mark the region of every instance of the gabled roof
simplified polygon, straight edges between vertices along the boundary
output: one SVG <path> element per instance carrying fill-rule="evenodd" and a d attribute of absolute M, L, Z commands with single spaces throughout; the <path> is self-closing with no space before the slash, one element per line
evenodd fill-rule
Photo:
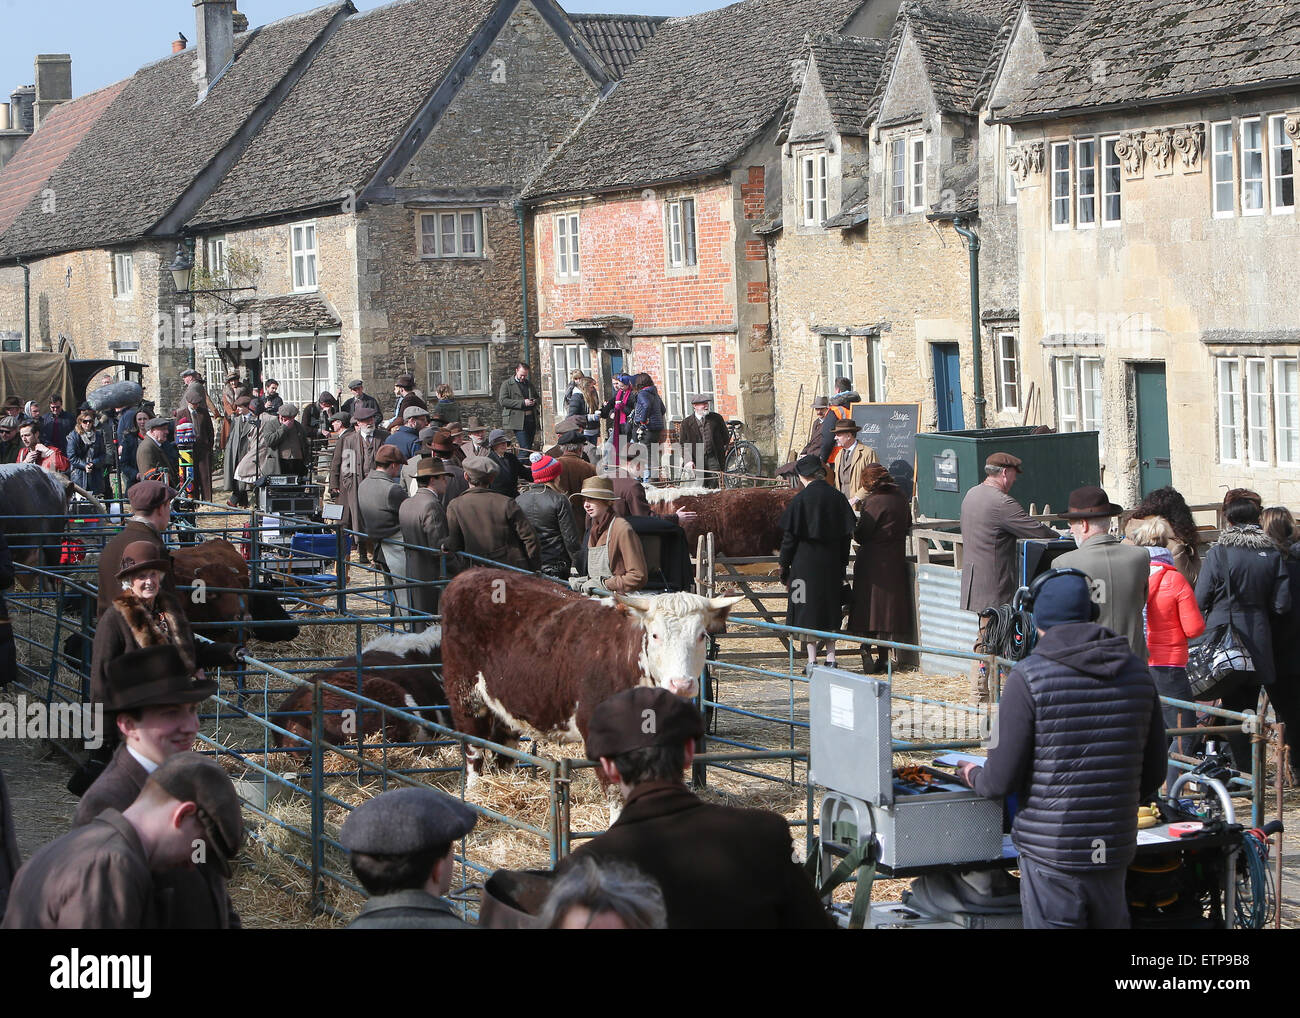
<path fill-rule="evenodd" d="M 781 111 L 790 91 L 791 63 L 806 53 L 806 34 L 841 30 L 864 0 L 744 0 L 721 9 L 664 22 L 614 90 L 597 105 L 524 191 L 527 196 L 601 192 L 714 174 L 726 169 Z"/>
<path fill-rule="evenodd" d="M 49 179 L 48 186 L 56 192 L 58 214 L 44 215 L 37 200 L 27 205 L 0 242 L 3 254 L 40 254 L 128 243 L 148 234 L 176 205 L 195 180 L 235 138 L 243 126 L 340 12 L 352 9 L 350 0 L 341 0 L 236 36 L 234 59 L 200 104 L 193 80 L 195 51 L 185 51 L 138 70 Z"/>
<path fill-rule="evenodd" d="M 621 78 L 643 48 L 654 36 L 658 28 L 667 18 L 663 16 L 614 15 L 608 14 L 568 14 L 569 19 L 583 35 L 596 53 L 606 64 L 616 78 Z"/>
<path fill-rule="evenodd" d="M 195 227 L 303 211 L 343 202 L 349 193 L 359 195 L 397 144 L 411 122 L 498 7 L 496 0 L 400 0 L 350 17 L 329 40 L 301 80 L 190 222 Z"/>
<path fill-rule="evenodd" d="M 127 82 L 122 81 L 55 107 L 46 117 L 39 130 L 26 140 L 12 159 L 0 171 L 0 236 L 6 231 L 108 107 L 120 94 Z"/>
<path fill-rule="evenodd" d="M 1300 80 L 1300 22 L 1294 0 L 1097 0 L 1088 16 L 1065 34 L 1046 64 L 1009 103 L 999 120 L 1036 119 L 1062 112 L 1188 101 L 1208 92 L 1261 89 Z"/>
<path fill-rule="evenodd" d="M 871 119 L 877 114 L 904 39 L 910 33 L 921 55 L 938 108 L 945 113 L 978 114 L 980 85 L 1008 11 L 1020 0 L 968 0 L 962 4 L 954 0 L 907 0 L 900 9 L 890 39 L 879 91 L 872 104 Z"/>
<path fill-rule="evenodd" d="M 1016 0 L 1009 8 L 994 43 L 992 52 L 977 91 L 979 105 L 983 105 L 988 101 L 1023 11 L 1027 14 L 1037 34 L 1039 43 L 1045 54 L 1049 55 L 1055 50 L 1069 30 L 1090 12 L 1093 0 Z"/>
<path fill-rule="evenodd" d="M 811 39 L 810 48 L 836 128 L 840 134 L 863 134 L 873 98 L 878 88 L 887 47 L 886 41 L 852 36 L 824 33 Z"/>

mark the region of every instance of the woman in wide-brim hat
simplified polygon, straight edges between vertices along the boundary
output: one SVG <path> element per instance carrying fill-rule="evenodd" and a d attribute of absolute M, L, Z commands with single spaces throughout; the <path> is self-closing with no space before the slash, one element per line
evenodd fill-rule
<path fill-rule="evenodd" d="M 587 573 L 570 581 L 572 589 L 591 592 L 602 589 L 625 594 L 637 591 L 646 583 L 648 569 L 640 539 L 626 520 L 614 514 L 613 505 L 618 497 L 609 478 L 597 476 L 586 478 L 580 491 L 572 496 L 570 502 L 590 520 L 585 546 L 587 551 Z"/>
<path fill-rule="evenodd" d="M 107 671 L 110 663 L 128 651 L 168 644 L 174 645 L 188 673 L 202 679 L 204 667 L 236 664 L 239 648 L 229 643 L 212 643 L 198 647 L 180 601 L 162 588 L 162 579 L 170 566 L 157 556 L 156 548 L 146 540 L 128 544 L 123 551 L 117 578 L 123 587 L 99 621 L 95 636 L 90 679 L 92 702 L 104 702 L 107 685 Z"/>

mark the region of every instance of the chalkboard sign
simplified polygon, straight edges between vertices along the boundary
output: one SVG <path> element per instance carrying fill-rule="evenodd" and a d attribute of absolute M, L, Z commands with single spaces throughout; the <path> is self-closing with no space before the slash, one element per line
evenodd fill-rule
<path fill-rule="evenodd" d="M 887 467 L 902 491 L 910 497 L 915 491 L 916 447 L 920 405 L 916 403 L 858 403 L 852 405 L 853 420 L 862 427 L 857 440 L 874 449 L 881 463 Z"/>

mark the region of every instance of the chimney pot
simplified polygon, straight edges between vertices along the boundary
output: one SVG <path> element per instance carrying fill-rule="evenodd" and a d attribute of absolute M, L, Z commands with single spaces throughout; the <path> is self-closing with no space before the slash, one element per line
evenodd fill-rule
<path fill-rule="evenodd" d="M 172 42 L 172 50 L 173 54 L 180 53 L 186 49 L 188 40 L 182 33 L 178 33 L 177 39 Z"/>
<path fill-rule="evenodd" d="M 10 104 L 6 101 L 0 103 L 0 131 L 8 131 L 10 128 Z"/>

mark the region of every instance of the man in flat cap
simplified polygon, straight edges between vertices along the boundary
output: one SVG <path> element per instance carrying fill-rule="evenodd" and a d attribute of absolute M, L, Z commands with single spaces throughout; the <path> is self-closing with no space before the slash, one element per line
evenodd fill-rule
<path fill-rule="evenodd" d="M 301 479 L 306 477 L 310 443 L 307 432 L 297 420 L 299 409 L 295 403 L 285 402 L 278 407 L 277 419 L 263 430 L 263 440 L 267 452 L 262 467 L 262 476 L 283 475 Z"/>
<path fill-rule="evenodd" d="M 1018 585 L 1016 570 L 1016 539 L 1053 539 L 1060 536 L 1055 530 L 1031 518 L 1020 504 L 1010 497 L 1009 491 L 1022 471 L 1021 459 L 1004 452 L 996 452 L 986 459 L 984 480 L 966 493 L 962 502 L 960 521 L 963 549 L 961 609 L 977 613 L 1009 603 Z M 977 703 L 987 703 L 990 695 L 984 662 L 976 662 L 971 671 L 972 694 Z M 982 651 L 991 617 L 981 617 L 979 636 L 973 650 Z"/>
<path fill-rule="evenodd" d="M 383 569 L 393 587 L 395 613 L 406 615 L 409 607 L 408 576 L 406 550 L 401 540 L 400 507 L 409 498 L 399 481 L 400 470 L 407 460 L 398 448 L 392 445 L 381 445 L 376 451 L 373 469 L 361 483 L 358 493 L 358 500 L 365 533 L 374 546 L 376 563 Z"/>
<path fill-rule="evenodd" d="M 465 803 L 432 788 L 405 787 L 384 793 L 355 807 L 341 826 L 339 841 L 348 852 L 352 869 L 370 897 L 348 929 L 468 929 L 444 896 L 450 891 L 453 877 L 455 844 L 473 829 L 478 815 Z"/>
<path fill-rule="evenodd" d="M 711 395 L 700 393 L 689 397 L 694 412 L 683 419 L 678 428 L 678 434 L 686 469 L 693 470 L 698 467 L 705 472 L 702 481 L 703 487 L 718 487 L 729 438 L 725 421 L 720 414 L 710 409 L 713 399 Z"/>
<path fill-rule="evenodd" d="M 561 874 L 583 857 L 632 864 L 660 884 L 667 907 L 669 928 L 830 928 L 832 924 L 807 877 L 794 861 L 787 821 L 773 812 L 705 804 L 683 784 L 683 772 L 691 766 L 704 723 L 696 706 L 660 687 L 638 687 L 611 696 L 594 710 L 586 740 L 587 757 L 599 761 L 602 778 L 621 789 L 626 806 L 608 832 L 584 844 L 556 871 Z"/>
<path fill-rule="evenodd" d="M 407 572 L 411 582 L 426 585 L 411 588 L 411 607 L 416 611 L 437 615 L 441 588 L 432 584 L 443 579 L 440 563 L 443 547 L 449 535 L 443 499 L 451 473 L 441 459 L 429 456 L 421 459 L 415 471 L 415 492 L 400 505 L 398 512 L 402 540 L 406 544 Z M 426 623 L 418 622 L 413 626 L 418 632 L 426 628 Z"/>
<path fill-rule="evenodd" d="M 249 493 L 256 484 L 259 466 L 255 456 L 250 457 L 259 438 L 259 422 L 251 408 L 252 398 L 244 393 L 235 397 L 229 422 L 229 431 L 223 458 L 223 480 L 231 495 L 227 503 L 233 507 L 247 507 Z"/>
<path fill-rule="evenodd" d="M 408 406 L 402 413 L 402 426 L 396 429 L 383 443 L 395 446 L 402 452 L 404 459 L 409 459 L 416 454 L 420 446 L 420 433 L 429 423 L 428 409 L 418 406 Z"/>
<path fill-rule="evenodd" d="M 174 645 L 148 647 L 126 653 L 108 665 L 104 707 L 122 738 L 107 767 L 84 794 L 73 817 L 73 827 L 85 826 L 106 810 L 125 811 L 140 794 L 149 775 L 176 754 L 190 750 L 199 729 L 199 705 L 217 691 L 214 681 L 198 681 L 187 669 Z M 171 928 L 200 929 L 239 928 L 240 920 L 230 900 L 225 876 L 211 862 L 155 876 L 161 906 L 167 911 L 162 924 Z"/>
<path fill-rule="evenodd" d="M 350 413 L 355 426 L 341 436 L 335 446 L 330 468 L 330 489 L 332 498 L 343 506 L 341 526 L 348 530 L 365 531 L 358 496 L 360 484 L 373 470 L 376 452 L 379 446 L 375 423 L 377 410 L 367 404 L 360 404 Z M 359 560 L 364 563 L 369 561 L 370 542 L 363 539 L 358 552 Z"/>
<path fill-rule="evenodd" d="M 498 467 L 494 461 L 484 456 L 471 456 L 464 461 L 463 469 L 471 487 L 447 506 L 448 552 L 465 552 L 524 570 L 535 571 L 541 568 L 540 546 L 535 532 L 515 500 L 491 489 L 491 484 Z M 458 563 L 466 568 L 482 564 L 477 562 Z"/>
<path fill-rule="evenodd" d="M 143 540 L 154 546 L 157 558 L 169 564 L 162 577 L 162 589 L 175 596 L 176 588 L 171 565 L 171 555 L 163 539 L 171 521 L 171 506 L 175 491 L 159 481 L 140 481 L 127 490 L 127 498 L 133 513 L 119 532 L 109 539 L 99 557 L 98 570 L 98 617 L 110 608 L 113 600 L 121 591 L 121 583 L 116 576 L 121 568 L 122 556 L 127 546 Z"/>
<path fill-rule="evenodd" d="M 425 411 L 427 418 L 428 406 L 421 393 L 416 389 L 414 377 L 409 373 L 403 373 L 396 377 L 394 384 L 394 393 L 396 400 L 396 405 L 393 417 L 384 423 L 384 427 L 391 428 L 410 423 L 404 412 L 409 408 L 416 407 Z"/>
<path fill-rule="evenodd" d="M 244 834 L 239 801 L 229 777 L 216 761 L 191 752 L 177 753 L 149 775 L 136 799 L 123 811 L 112 809 L 39 849 L 15 877 L 3 923 L 5 929 L 136 929 L 165 927 L 168 919 L 158 900 L 155 875 L 205 862 L 228 878 Z"/>
<path fill-rule="evenodd" d="M 1099 624 L 1126 638 L 1133 653 L 1143 661 L 1147 661 L 1144 610 L 1146 606 L 1150 573 L 1150 558 L 1145 548 L 1125 543 L 1109 532 L 1111 520 L 1123 511 L 1121 507 L 1111 502 L 1103 489 L 1097 486 L 1084 486 L 1071 492 L 1067 511 L 1061 515 L 1069 521 L 1070 532 L 1078 546 L 1077 550 L 1059 556 L 1053 564 L 1060 568 L 1076 568 L 1088 575 L 1093 599 L 1099 609 Z"/>
<path fill-rule="evenodd" d="M 21 421 L 16 415 L 8 415 L 0 419 L 0 464 L 11 464 L 16 462 L 22 445 L 18 432 Z"/>
<path fill-rule="evenodd" d="M 179 487 L 179 457 L 171 436 L 173 420 L 156 416 L 148 421 L 145 428 L 145 434 L 138 446 L 136 463 L 140 479 L 160 481 L 173 488 Z"/>
<path fill-rule="evenodd" d="M 377 415 L 381 410 L 379 402 L 375 397 L 365 392 L 363 379 L 353 379 L 348 383 L 348 387 L 352 394 L 348 399 L 344 400 L 340 406 L 340 410 L 351 415 L 356 421 L 356 410 L 361 407 L 368 407 L 374 410 Z"/>

